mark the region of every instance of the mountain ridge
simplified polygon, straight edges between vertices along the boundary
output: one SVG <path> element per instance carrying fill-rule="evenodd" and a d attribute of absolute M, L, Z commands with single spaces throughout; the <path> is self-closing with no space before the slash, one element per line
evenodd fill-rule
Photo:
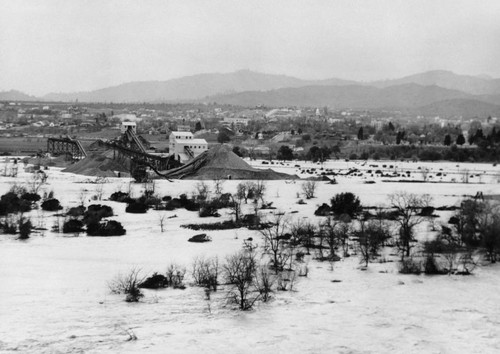
<path fill-rule="evenodd" d="M 466 75 L 459 75 L 447 70 L 434 70 L 394 79 L 364 82 L 334 78 L 319 80 L 304 80 L 292 76 L 260 73 L 248 70 L 240 70 L 232 73 L 209 73 L 192 75 L 169 80 L 142 81 L 126 83 L 93 91 L 70 93 L 53 93 L 37 98 L 15 90 L 0 92 L 0 100 L 71 102 L 113 102 L 118 103 L 157 102 L 214 102 L 245 106 L 254 106 L 262 104 L 270 106 L 328 106 L 340 108 L 367 109 L 397 109 L 414 112 L 420 109 L 424 112 L 464 112 L 468 114 L 491 112 L 496 112 L 500 104 L 500 79 Z"/>

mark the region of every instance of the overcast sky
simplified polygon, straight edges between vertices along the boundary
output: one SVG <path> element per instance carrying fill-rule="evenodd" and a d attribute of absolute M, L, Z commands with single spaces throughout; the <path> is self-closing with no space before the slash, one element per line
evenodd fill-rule
<path fill-rule="evenodd" d="M 486 74 L 500 78 L 500 1 L 422 0 L 301 0 L 182 0 L 176 1 L 32 0 L 0 0 L 0 90 L 17 89 L 30 94 L 90 90 L 132 81 L 163 80 L 201 73 L 233 71 L 243 69 L 289 75 L 307 79 L 315 79 L 336 77 L 363 81 L 398 77 L 429 70 L 443 69 L 469 75 Z"/>

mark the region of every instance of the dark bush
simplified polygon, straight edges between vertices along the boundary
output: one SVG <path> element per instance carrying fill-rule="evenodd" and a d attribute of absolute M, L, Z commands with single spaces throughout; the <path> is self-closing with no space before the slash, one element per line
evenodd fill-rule
<path fill-rule="evenodd" d="M 125 234 L 126 232 L 122 225 L 118 221 L 111 220 L 103 223 L 98 223 L 96 227 L 95 223 L 87 226 L 87 234 L 90 236 L 120 236 Z"/>
<path fill-rule="evenodd" d="M 423 247 L 424 245 L 424 253 L 428 254 L 443 253 L 445 250 L 446 246 L 443 242 L 441 238 L 437 237 L 439 238 L 437 238 L 433 240 L 424 242 Z"/>
<path fill-rule="evenodd" d="M 73 207 L 68 210 L 67 215 L 73 217 L 79 217 L 84 215 L 85 213 L 85 207 L 83 206 L 76 206 L 78 207 Z"/>
<path fill-rule="evenodd" d="M 16 193 L 12 192 L 9 192 L 1 196 L 0 201 L 0 215 L 6 215 L 10 213 L 27 212 L 31 210 L 31 202 L 27 200 L 20 199 Z"/>
<path fill-rule="evenodd" d="M 21 219 L 19 222 L 19 232 L 20 234 L 19 239 L 28 239 L 32 229 L 32 224 L 30 220 L 31 219 L 27 219 L 21 218 Z"/>
<path fill-rule="evenodd" d="M 131 201 L 131 198 L 130 198 L 128 193 L 118 191 L 113 193 L 112 193 L 109 199 L 112 201 L 128 203 Z"/>
<path fill-rule="evenodd" d="M 2 229 L 5 234 L 16 234 L 17 232 L 17 227 L 16 223 L 12 222 L 12 220 L 5 220 L 5 222 L 1 224 Z"/>
<path fill-rule="evenodd" d="M 188 228 L 194 230 L 222 230 L 233 229 L 242 227 L 241 223 L 237 223 L 232 220 L 228 220 L 228 221 L 219 222 L 215 223 L 201 224 L 193 224 L 181 225 L 181 227 L 186 228 Z"/>
<path fill-rule="evenodd" d="M 206 234 L 197 234 L 188 239 L 188 242 L 200 243 L 209 242 L 211 241 L 211 237 Z"/>
<path fill-rule="evenodd" d="M 128 204 L 125 210 L 128 213 L 146 213 L 148 209 L 148 205 L 146 205 L 146 204 L 134 201 L 134 202 Z"/>
<path fill-rule="evenodd" d="M 182 207 L 189 211 L 198 211 L 200 207 L 200 204 L 196 202 L 196 201 L 192 199 L 188 199 L 186 195 L 184 194 L 182 194 L 179 199 Z"/>
<path fill-rule="evenodd" d="M 168 202 L 172 200 L 172 197 L 170 196 L 164 196 L 162 199 L 162 201 Z"/>
<path fill-rule="evenodd" d="M 423 207 L 420 213 L 420 216 L 429 217 L 431 217 L 433 215 L 435 208 L 430 206 L 425 206 L 427 207 Z"/>
<path fill-rule="evenodd" d="M 158 198 L 151 195 L 144 195 L 142 196 L 136 200 L 136 202 L 147 205 L 148 207 L 152 206 L 156 206 L 160 204 L 161 204 L 161 200 Z"/>
<path fill-rule="evenodd" d="M 182 205 L 182 204 L 181 200 L 179 198 L 175 198 L 166 202 L 165 206 L 165 210 L 173 210 L 184 207 Z"/>
<path fill-rule="evenodd" d="M 218 213 L 218 209 L 209 204 L 201 207 L 200 206 L 199 213 L 199 217 L 218 217 L 221 215 Z"/>
<path fill-rule="evenodd" d="M 428 275 L 446 274 L 444 271 L 440 270 L 435 257 L 433 254 L 428 254 L 424 262 L 424 273 Z"/>
<path fill-rule="evenodd" d="M 147 278 L 142 282 L 138 285 L 139 288 L 154 289 L 164 288 L 167 287 L 167 278 L 163 275 L 159 274 L 155 272 L 153 275 Z"/>
<path fill-rule="evenodd" d="M 41 206 L 43 210 L 48 211 L 57 211 L 62 209 L 63 208 L 58 200 L 54 198 L 50 199 L 48 199 L 43 202 Z"/>
<path fill-rule="evenodd" d="M 419 155 L 420 160 L 425 161 L 433 161 L 440 160 L 442 159 L 442 155 L 437 151 L 428 149 L 424 149 Z"/>
<path fill-rule="evenodd" d="M 400 262 L 399 271 L 400 273 L 405 274 L 417 274 L 415 275 L 421 274 L 422 270 L 421 268 L 422 268 L 421 262 L 416 261 L 412 258 L 407 258 Z"/>
<path fill-rule="evenodd" d="M 63 225 L 63 233 L 75 233 L 84 231 L 83 226 L 84 228 L 84 226 L 83 222 L 77 219 L 71 219 L 66 221 L 65 221 Z"/>
<path fill-rule="evenodd" d="M 232 198 L 230 193 L 224 193 L 218 197 L 211 200 L 209 203 L 213 208 L 220 209 L 225 208 L 229 208 L 233 206 Z"/>
<path fill-rule="evenodd" d="M 85 213 L 85 217 L 87 218 L 91 216 L 100 219 L 107 217 L 113 216 L 113 209 L 110 207 L 106 205 L 97 204 L 93 204 L 88 207 L 86 212 Z"/>
<path fill-rule="evenodd" d="M 331 205 L 333 213 L 337 215 L 348 214 L 352 218 L 361 212 L 362 210 L 361 202 L 357 196 L 350 192 L 346 192 L 344 193 L 336 194 L 331 200 Z"/>
<path fill-rule="evenodd" d="M 41 198 L 41 196 L 36 193 L 24 193 L 21 197 L 21 199 L 26 200 L 32 202 L 36 202 L 40 200 Z"/>
<path fill-rule="evenodd" d="M 319 216 L 327 216 L 331 214 L 332 210 L 328 204 L 324 203 L 314 212 L 314 215 Z"/>
<path fill-rule="evenodd" d="M 0 215 L 7 215 L 9 212 L 9 207 L 8 203 L 5 202 L 0 200 Z"/>

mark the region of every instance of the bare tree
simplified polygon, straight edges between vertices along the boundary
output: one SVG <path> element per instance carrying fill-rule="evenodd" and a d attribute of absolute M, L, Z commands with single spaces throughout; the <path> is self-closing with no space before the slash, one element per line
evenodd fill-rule
<path fill-rule="evenodd" d="M 340 218 L 340 222 L 337 225 L 335 229 L 335 234 L 341 247 L 342 247 L 343 257 L 349 257 L 349 238 L 351 234 L 351 218 L 346 214 Z"/>
<path fill-rule="evenodd" d="M 126 294 L 126 302 L 137 302 L 140 298 L 144 296 L 140 290 L 139 285 L 144 281 L 144 277 L 139 274 L 141 270 L 137 268 L 132 268 L 128 273 L 124 274 L 120 274 L 115 277 L 112 281 L 107 284 L 112 293 L 119 294 Z"/>
<path fill-rule="evenodd" d="M 166 218 L 166 214 L 164 213 L 160 213 L 158 214 L 160 230 L 163 234 L 164 230 L 165 222 Z"/>
<path fill-rule="evenodd" d="M 492 263 L 496 262 L 500 253 L 500 205 L 494 205 L 491 203 L 485 203 L 485 207 L 483 212 L 480 216 L 479 227 L 479 232 L 481 236 L 481 245 L 485 252 L 487 257 Z"/>
<path fill-rule="evenodd" d="M 396 211 L 397 217 L 397 222 L 399 225 L 399 237 L 396 243 L 401 253 L 402 259 L 410 256 L 411 249 L 415 240 L 414 234 L 416 226 L 424 221 L 424 217 L 419 216 L 421 209 L 429 205 L 430 199 L 429 195 L 423 195 L 421 196 L 406 192 L 397 192 L 388 196 L 392 207 Z"/>
<path fill-rule="evenodd" d="M 104 187 L 104 185 L 107 181 L 108 180 L 104 177 L 97 177 L 95 181 L 96 186 L 95 191 L 94 199 L 100 201 L 102 198 Z"/>
<path fill-rule="evenodd" d="M 213 181 L 214 185 L 214 193 L 218 196 L 220 196 L 223 192 L 223 185 L 225 181 L 225 180 L 219 177 L 215 177 Z"/>
<path fill-rule="evenodd" d="M 247 183 L 239 183 L 236 188 L 236 197 L 241 200 L 244 200 L 246 204 L 248 200 L 248 188 L 249 184 Z"/>
<path fill-rule="evenodd" d="M 261 180 L 258 180 L 252 184 L 253 194 L 255 202 L 256 205 L 259 200 L 260 200 L 263 205 L 264 202 L 264 198 L 266 189 L 266 185 L 265 181 Z"/>
<path fill-rule="evenodd" d="M 315 197 L 315 194 L 317 186 L 317 182 L 312 180 L 308 181 L 304 181 L 301 185 L 302 190 L 304 195 L 306 199 L 310 199 Z"/>
<path fill-rule="evenodd" d="M 311 248 L 315 247 L 315 239 L 317 232 L 316 226 L 310 222 L 306 222 L 300 221 L 293 225 L 292 230 L 292 234 L 297 238 L 301 245 L 305 247 L 307 254 L 310 254 Z"/>
<path fill-rule="evenodd" d="M 271 256 L 271 263 L 276 274 L 283 269 L 284 265 L 285 265 L 289 255 L 287 251 L 285 238 L 285 234 L 288 228 L 288 220 L 280 213 L 276 213 L 271 223 L 271 227 L 260 230 L 260 231 L 264 238 L 264 251 Z"/>
<path fill-rule="evenodd" d="M 207 200 L 210 192 L 209 187 L 205 182 L 200 182 L 196 184 L 196 194 L 195 196 L 198 201 L 203 201 Z"/>
<path fill-rule="evenodd" d="M 468 182 L 469 184 L 469 171 L 468 169 L 464 169 L 462 172 L 462 182 L 467 184 Z"/>
<path fill-rule="evenodd" d="M 428 168 L 425 167 L 420 170 L 424 183 L 425 182 L 428 180 L 430 171 Z"/>
<path fill-rule="evenodd" d="M 251 309 L 256 301 L 261 297 L 261 292 L 255 287 L 257 266 L 254 248 L 242 250 L 228 257 L 227 257 L 225 265 L 223 267 L 227 283 L 231 285 L 228 295 L 231 300 L 239 305 L 240 310 L 247 310 Z"/>
<path fill-rule="evenodd" d="M 256 278 L 255 279 L 255 284 L 259 293 L 261 297 L 262 302 L 268 302 L 271 298 L 271 293 L 273 293 L 273 287 L 275 283 L 276 279 L 269 271 L 267 267 L 261 265 L 258 269 Z"/>
<path fill-rule="evenodd" d="M 329 258 L 332 259 L 335 257 L 335 251 L 339 244 L 339 239 L 337 234 L 337 230 L 336 230 L 338 222 L 329 215 L 326 220 L 320 226 L 320 233 L 323 234 L 327 244 L 329 248 Z"/>
<path fill-rule="evenodd" d="M 235 222 L 238 223 L 240 219 L 241 216 L 242 204 L 243 197 L 241 193 L 236 192 L 235 194 L 231 195 L 232 202 L 231 204 L 235 218 Z"/>
<path fill-rule="evenodd" d="M 80 206 L 85 206 L 85 204 L 87 197 L 88 192 L 87 189 L 83 188 L 81 188 L 79 193 L 78 198 L 80 202 Z"/>
<path fill-rule="evenodd" d="M 146 197 L 150 197 L 154 195 L 156 190 L 156 181 L 152 179 L 146 179 L 144 182 L 144 194 Z"/>
<path fill-rule="evenodd" d="M 31 175 L 31 177 L 28 182 L 29 190 L 30 193 L 38 193 L 38 192 L 42 185 L 46 183 L 48 177 L 47 174 L 42 171 L 37 171 Z"/>
<path fill-rule="evenodd" d="M 372 258 L 376 257 L 381 246 L 388 236 L 388 230 L 384 228 L 379 224 L 375 221 L 367 221 L 363 219 L 359 219 L 359 224 L 360 226 L 358 230 L 354 231 L 354 236 L 355 234 L 357 240 L 359 253 L 363 262 L 365 263 L 365 267 L 368 267 L 369 262 Z"/>
<path fill-rule="evenodd" d="M 194 280 L 197 285 L 202 286 L 217 292 L 219 271 L 220 270 L 219 261 L 217 257 L 210 258 L 198 257 L 194 259 L 192 267 L 192 275 Z"/>

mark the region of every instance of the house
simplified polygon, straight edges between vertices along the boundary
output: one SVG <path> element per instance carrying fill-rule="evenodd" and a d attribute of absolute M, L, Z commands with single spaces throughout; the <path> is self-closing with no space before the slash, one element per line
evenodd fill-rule
<path fill-rule="evenodd" d="M 205 139 L 195 139 L 192 133 L 190 132 L 173 131 L 169 136 L 169 149 L 170 155 L 174 155 L 175 160 L 176 158 L 180 163 L 185 163 L 195 157 L 208 150 L 208 144 Z"/>

